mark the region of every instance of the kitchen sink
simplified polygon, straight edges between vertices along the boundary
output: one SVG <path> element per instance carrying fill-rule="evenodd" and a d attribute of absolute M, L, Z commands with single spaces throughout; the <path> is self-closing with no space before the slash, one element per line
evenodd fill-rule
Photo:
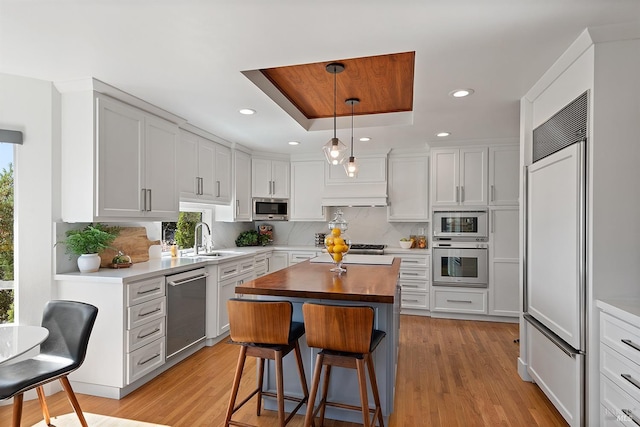
<path fill-rule="evenodd" d="M 221 251 L 215 251 L 204 253 L 199 253 L 196 255 L 190 255 L 193 257 L 203 257 L 207 258 L 214 257 L 221 257 L 233 255 L 238 255 L 243 254 L 243 252 L 235 251 L 225 251 L 219 250 Z"/>

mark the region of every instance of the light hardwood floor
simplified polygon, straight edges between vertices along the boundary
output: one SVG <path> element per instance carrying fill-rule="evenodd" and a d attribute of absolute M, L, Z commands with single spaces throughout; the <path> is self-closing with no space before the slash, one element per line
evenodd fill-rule
<path fill-rule="evenodd" d="M 460 426 L 566 426 L 564 420 L 536 386 L 521 380 L 516 371 L 518 346 L 514 341 L 518 336 L 518 324 L 464 321 L 402 315 L 401 320 L 400 344 L 395 403 L 395 410 L 389 421 L 390 427 L 437 426 L 447 427 Z M 222 426 L 239 348 L 224 342 L 212 347 L 207 347 L 121 400 L 106 399 L 79 394 L 78 398 L 83 411 L 179 427 L 210 426 Z M 238 414 L 240 420 L 260 426 L 275 426 L 277 419 L 275 412 L 266 411 L 259 417 L 255 416 L 255 402 L 250 402 Z M 61 391 L 47 398 L 51 415 L 59 415 L 73 411 Z M 30 426 L 42 420 L 38 404 L 35 400 L 25 402 L 22 426 Z M 0 426 L 10 425 L 11 405 L 0 407 Z M 255 387 L 255 375 L 244 374 L 240 393 Z M 348 427 L 356 424 L 326 420 L 326 427 Z M 303 416 L 297 415 L 288 426 L 299 427 L 303 426 Z M 255 361 L 245 365 L 245 370 L 255 371 Z"/>

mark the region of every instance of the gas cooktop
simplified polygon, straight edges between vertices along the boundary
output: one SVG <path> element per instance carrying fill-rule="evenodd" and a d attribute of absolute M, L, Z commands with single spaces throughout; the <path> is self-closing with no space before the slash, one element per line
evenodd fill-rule
<path fill-rule="evenodd" d="M 371 244 L 353 243 L 350 248 L 349 253 L 356 254 L 380 255 L 384 255 L 384 248 L 387 246 L 383 244 Z"/>

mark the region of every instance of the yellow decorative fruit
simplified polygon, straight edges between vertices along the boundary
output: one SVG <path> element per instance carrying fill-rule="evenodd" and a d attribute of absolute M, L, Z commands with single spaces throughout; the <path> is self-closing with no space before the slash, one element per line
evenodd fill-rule
<path fill-rule="evenodd" d="M 335 253 L 342 253 L 346 251 L 346 247 L 345 246 L 340 244 L 336 244 L 335 246 L 334 244 L 333 251 Z"/>
<path fill-rule="evenodd" d="M 345 243 L 343 238 L 341 237 L 334 237 L 333 241 L 334 245 L 344 245 Z"/>
<path fill-rule="evenodd" d="M 341 230 L 338 228 L 333 228 L 331 234 L 335 237 L 337 237 L 341 235 Z"/>
<path fill-rule="evenodd" d="M 327 247 L 333 245 L 334 243 L 334 238 L 330 236 L 327 236 L 325 239 L 325 244 Z"/>
<path fill-rule="evenodd" d="M 334 245 L 330 245 L 326 247 L 328 253 L 330 253 L 330 254 L 334 252 L 335 247 Z"/>
<path fill-rule="evenodd" d="M 343 257 L 342 253 L 338 252 L 339 253 L 333 253 L 332 255 L 335 262 L 339 262 L 341 261 Z"/>

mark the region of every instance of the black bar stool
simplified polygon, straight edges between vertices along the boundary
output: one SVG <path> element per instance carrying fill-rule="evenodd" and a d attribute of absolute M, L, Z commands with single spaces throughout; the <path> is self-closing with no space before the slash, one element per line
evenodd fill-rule
<path fill-rule="evenodd" d="M 304 323 L 292 321 L 292 304 L 287 301 L 265 301 L 230 299 L 227 303 L 229 318 L 231 343 L 239 344 L 241 347 L 226 416 L 225 425 L 248 426 L 247 424 L 231 420 L 234 413 L 257 394 L 257 415 L 260 415 L 263 395 L 277 398 L 279 426 L 284 427 L 308 399 L 308 390 L 298 340 L 305 332 Z M 295 353 L 300 379 L 304 396 L 300 398 L 284 395 L 282 359 L 293 349 Z M 245 361 L 247 356 L 257 357 L 259 373 L 257 388 L 236 406 L 236 401 Z M 276 372 L 276 393 L 263 391 L 264 359 L 274 360 Z M 298 402 L 298 404 L 285 421 L 284 399 Z"/>
<path fill-rule="evenodd" d="M 330 406 L 361 411 L 365 427 L 374 425 L 377 418 L 380 427 L 384 425 L 374 367 L 372 361 L 371 354 L 387 333 L 373 329 L 374 311 L 372 307 L 364 306 L 342 306 L 305 303 L 303 307 L 307 346 L 321 349 L 317 357 L 305 421 L 305 427 L 311 426 L 317 413 L 320 412 L 320 426 L 323 425 L 326 406 Z M 343 403 L 327 401 L 327 397 L 332 365 L 357 370 L 361 403 L 360 407 Z M 318 406 L 314 409 L 315 398 L 318 391 L 323 366 L 326 366 L 323 384 L 322 397 Z M 369 409 L 365 365 L 367 369 L 374 399 L 375 408 Z M 371 412 L 374 416 L 369 419 Z"/>

